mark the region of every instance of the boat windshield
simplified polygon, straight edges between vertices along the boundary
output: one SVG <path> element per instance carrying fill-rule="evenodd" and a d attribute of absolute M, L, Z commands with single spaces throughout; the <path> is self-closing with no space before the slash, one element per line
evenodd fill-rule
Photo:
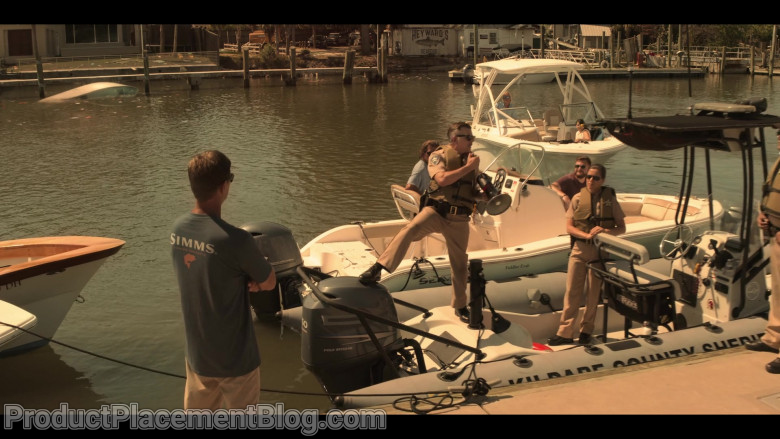
<path fill-rule="evenodd" d="M 480 168 L 481 172 L 490 171 L 496 171 L 500 168 L 504 168 L 515 173 L 529 176 L 534 174 L 539 176 L 539 167 L 543 161 L 544 153 L 544 148 L 538 145 L 524 142 L 520 142 L 509 147 L 499 145 L 489 142 L 482 141 L 478 138 L 474 142 L 472 146 L 472 151 L 480 157 Z"/>
<path fill-rule="evenodd" d="M 496 114 L 502 126 L 522 128 L 530 128 L 535 126 L 534 120 L 528 108 L 519 106 L 518 107 L 496 108 L 494 113 L 494 108 L 487 108 L 480 114 L 479 123 L 493 127 L 500 125 L 496 123 Z"/>
<path fill-rule="evenodd" d="M 562 116 L 566 125 L 574 125 L 578 119 L 582 119 L 587 124 L 591 124 L 595 123 L 601 119 L 593 102 L 581 102 L 583 103 L 565 104 L 560 106 Z"/>

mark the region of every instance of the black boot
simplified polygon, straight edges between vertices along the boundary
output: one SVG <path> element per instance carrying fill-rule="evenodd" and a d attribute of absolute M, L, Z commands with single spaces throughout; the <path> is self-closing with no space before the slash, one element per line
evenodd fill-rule
<path fill-rule="evenodd" d="M 381 272 L 384 267 L 377 262 L 373 265 L 367 270 L 359 276 L 359 280 L 362 284 L 367 285 L 374 284 L 378 282 L 381 276 Z"/>
<path fill-rule="evenodd" d="M 461 321 L 465 323 L 469 323 L 470 319 L 470 313 L 468 307 L 464 307 L 459 309 L 455 308 L 455 314 Z"/>

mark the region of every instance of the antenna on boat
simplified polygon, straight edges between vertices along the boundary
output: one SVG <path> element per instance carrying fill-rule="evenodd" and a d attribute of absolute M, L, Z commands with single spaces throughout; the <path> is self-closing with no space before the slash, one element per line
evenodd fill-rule
<path fill-rule="evenodd" d="M 689 24 L 686 24 L 686 52 L 688 75 L 688 80 L 689 98 L 693 97 L 692 96 L 691 72 L 690 59 L 690 41 Z"/>
<path fill-rule="evenodd" d="M 628 111 L 627 118 L 630 119 L 632 118 L 631 105 L 632 107 L 632 83 L 633 69 L 632 65 L 629 64 L 628 69 L 627 67 L 629 79 L 629 94 Z"/>

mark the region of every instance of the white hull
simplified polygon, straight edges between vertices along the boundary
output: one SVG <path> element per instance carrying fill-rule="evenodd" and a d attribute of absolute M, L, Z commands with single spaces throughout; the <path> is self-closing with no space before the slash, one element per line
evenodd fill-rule
<path fill-rule="evenodd" d="M 25 333 L 4 345 L 0 349 L 3 354 L 25 350 L 46 344 L 55 333 L 84 287 L 108 257 L 120 249 L 124 241 L 108 238 L 84 237 L 52 237 L 50 238 L 35 238 L 0 242 L 0 286 L 0 299 L 21 308 L 35 316 L 38 322 L 33 332 L 38 335 Z"/>
<path fill-rule="evenodd" d="M 550 273 L 504 282 L 486 282 L 484 290 L 489 302 L 503 319 L 511 323 L 505 330 L 497 329 L 490 309 L 482 309 L 482 330 L 476 330 L 459 321 L 449 304 L 451 293 L 446 287 L 392 293 L 399 319 L 410 329 L 400 329 L 400 338 L 414 341 L 419 348 L 414 361 L 401 362 L 399 378 L 389 377 L 366 384 L 349 386 L 343 382 L 334 403 L 340 408 L 383 405 L 412 394 L 420 396 L 462 391 L 463 381 L 482 378 L 493 388 L 586 373 L 737 347 L 759 339 L 767 324 L 764 314 L 769 309 L 766 294 L 767 278 L 762 269 L 768 257 L 763 247 L 752 248 L 747 255 L 737 251 L 733 234 L 709 231 L 682 239 L 692 239 L 686 256 L 673 260 L 650 260 L 647 249 L 623 238 L 604 236 L 596 242 L 610 255 L 603 270 L 624 284 L 617 290 L 608 289 L 606 279 L 603 295 L 624 309 L 599 304 L 595 319 L 594 340 L 587 346 L 568 344 L 551 347 L 545 346 L 547 338 L 555 334 L 560 324 L 566 273 Z M 306 338 L 313 327 L 310 321 L 295 328 L 303 313 L 314 308 L 310 300 L 303 311 L 283 310 L 282 318 L 285 325 L 301 330 Z M 355 319 L 342 311 L 322 318 L 335 333 L 337 326 Z M 633 318 L 626 334 L 624 313 L 628 308 L 642 316 Z M 456 341 L 481 352 L 480 358 L 466 348 L 443 342 L 435 337 Z M 407 307 L 400 300 L 431 310 L 428 315 Z M 728 248 L 729 258 L 714 263 L 717 254 L 722 258 Z M 346 296 L 337 296 L 341 305 L 347 305 Z M 651 294 L 656 302 L 644 302 Z M 550 305 L 544 300 L 543 295 L 548 295 Z M 581 306 L 578 321 L 585 311 Z M 702 278 L 715 279 L 705 283 Z"/>
<path fill-rule="evenodd" d="M 525 75 L 517 82 L 521 84 L 540 84 L 553 82 L 555 78 L 554 73 L 534 73 Z M 506 85 L 516 77 L 512 74 L 500 74 L 491 82 L 496 85 Z M 481 84 L 483 78 L 478 74 L 473 75 L 473 82 L 476 84 Z"/>
<path fill-rule="evenodd" d="M 659 334 L 653 339 L 638 338 L 612 341 L 590 347 L 579 346 L 571 349 L 556 351 L 529 350 L 519 357 L 511 356 L 498 361 L 479 363 L 474 368 L 476 376 L 483 378 L 494 388 L 521 384 L 618 368 L 742 346 L 748 342 L 758 340 L 764 331 L 767 321 L 759 316 L 717 324 L 721 331 L 714 331 L 706 326 Z M 375 407 L 388 404 L 412 394 L 422 397 L 449 394 L 459 396 L 463 389 L 462 382 L 469 378 L 470 366 L 466 365 L 447 371 L 451 374 L 465 368 L 464 374 L 450 381 L 443 380 L 437 372 L 408 376 L 345 393 L 338 403 L 339 408 Z M 466 359 L 461 364 L 468 364 L 470 360 Z"/>
<path fill-rule="evenodd" d="M 579 73 L 580 65 L 569 61 L 545 59 L 508 59 L 481 63 L 476 66 L 475 76 L 480 78 L 478 85 L 473 85 L 476 103 L 471 109 L 473 133 L 479 141 L 507 147 L 521 141 L 545 149 L 547 156 L 557 163 L 547 163 L 541 174 L 554 180 L 569 171 L 576 156 L 589 155 L 593 163 L 602 163 L 627 146 L 603 128 L 603 115 L 591 96 L 587 87 Z M 559 102 L 525 102 L 522 84 L 539 77 L 548 78 L 557 84 L 561 93 Z M 591 132 L 591 142 L 572 143 L 577 133 L 576 122 L 582 118 Z M 511 94 L 512 102 L 508 108 L 504 108 L 500 98 L 505 94 Z"/>
<path fill-rule="evenodd" d="M 33 328 L 37 322 L 37 318 L 32 314 L 19 307 L 0 300 L 0 320 L 4 324 L 0 324 L 0 349 L 20 335 L 24 334 L 24 331 Z"/>
<path fill-rule="evenodd" d="M 521 196 L 510 192 L 516 201 L 508 211 L 496 217 L 475 214 L 470 222 L 469 259 L 482 261 L 485 279 L 499 281 L 529 275 L 566 270 L 571 238 L 566 234 L 563 204 L 551 189 L 530 184 Z M 407 224 L 407 220 L 401 219 L 373 223 L 346 225 L 329 230 L 306 244 L 301 250 L 304 265 L 334 276 L 358 276 L 372 265 L 397 233 Z M 391 292 L 442 286 L 439 277 L 450 283 L 449 259 L 443 237 L 439 234 L 432 234 L 412 244 L 404 260 L 393 273 L 384 272 L 380 282 Z M 675 196 L 639 194 L 618 194 L 618 199 L 627 217 L 627 230 L 623 237 L 647 247 L 652 258 L 660 257 L 659 246 L 662 236 L 675 225 L 674 217 L 677 201 Z M 686 216 L 685 223 L 691 226 L 696 233 L 710 229 L 708 200 L 692 199 L 689 205 L 690 215 Z M 715 225 L 719 226 L 723 211 L 719 202 L 713 201 Z"/>

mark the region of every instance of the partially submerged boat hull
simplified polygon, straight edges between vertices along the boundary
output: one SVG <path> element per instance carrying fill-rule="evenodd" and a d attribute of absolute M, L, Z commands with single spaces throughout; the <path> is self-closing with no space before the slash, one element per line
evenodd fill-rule
<path fill-rule="evenodd" d="M 87 99 L 92 100 L 97 99 L 112 98 L 124 96 L 131 97 L 136 95 L 139 90 L 135 87 L 118 83 L 108 82 L 96 82 L 80 86 L 72 89 L 40 100 L 41 103 L 52 103 L 69 101 L 74 100 L 83 100 Z"/>

